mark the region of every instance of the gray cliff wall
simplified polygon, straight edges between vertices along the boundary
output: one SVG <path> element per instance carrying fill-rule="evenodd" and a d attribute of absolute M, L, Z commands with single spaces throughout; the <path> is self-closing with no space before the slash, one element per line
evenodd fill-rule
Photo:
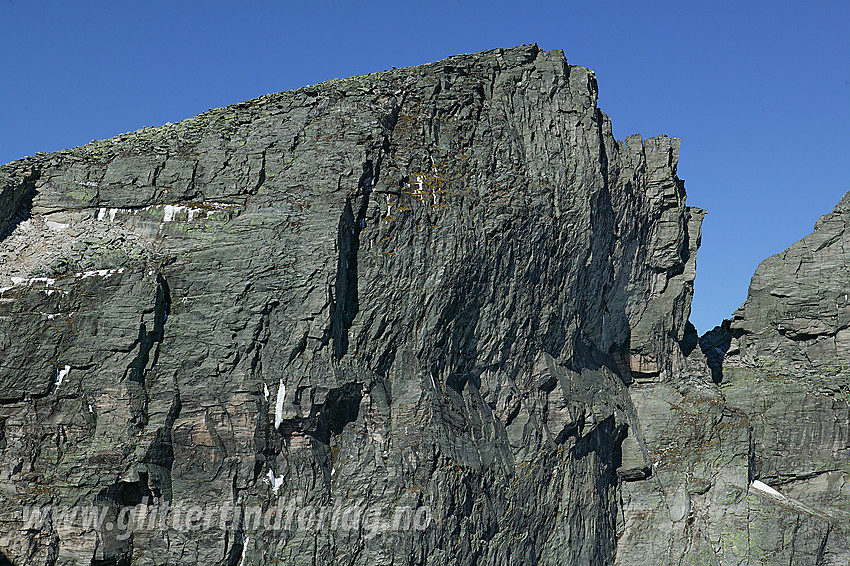
<path fill-rule="evenodd" d="M 812 234 L 762 262 L 752 279 L 746 303 L 703 342 L 722 369 L 721 384 L 728 400 L 750 414 L 752 427 L 751 476 L 775 488 L 786 497 L 781 524 L 762 546 L 771 563 L 781 563 L 781 557 L 796 552 L 797 563 L 850 564 L 850 357 L 850 303 L 846 297 L 850 289 L 850 234 L 846 229 L 850 211 L 850 192 L 843 197 L 832 212 L 819 218 Z"/>
<path fill-rule="evenodd" d="M 270 95 L 184 120 L 0 167 L 0 556 L 15 564 L 671 564 L 842 563 L 840 504 L 844 496 L 846 399 L 839 392 L 810 394 L 811 378 L 767 380 L 753 357 L 770 343 L 771 329 L 734 325 L 702 339 L 702 349 L 688 320 L 703 211 L 686 206 L 683 182 L 677 178 L 678 139 L 613 139 L 609 118 L 597 108 L 594 72 L 567 64 L 562 53 L 522 45 Z M 424 530 L 226 528 L 217 522 L 189 532 L 171 525 L 139 525 L 128 539 L 105 527 L 82 527 L 48 519 L 35 527 L 24 520 L 26 506 L 102 505 L 112 514 L 146 500 L 152 514 L 184 504 L 273 510 L 284 504 L 429 508 L 433 519 Z M 795 457 L 780 425 L 787 417 L 810 444 Z M 829 513 L 791 487 L 836 498 Z M 787 501 L 765 494 L 754 481 L 789 486 Z M 785 393 L 802 402 L 786 405 Z"/>
<path fill-rule="evenodd" d="M 192 563 L 453 564 L 612 563 L 616 545 L 620 446 L 633 415 L 624 383 L 667 376 L 685 363 L 677 342 L 685 333 L 700 212 L 685 207 L 683 185 L 675 176 L 679 141 L 670 138 L 614 140 L 608 119 L 596 106 L 596 80 L 589 70 L 567 65 L 562 53 L 530 46 L 455 57 L 434 64 L 326 83 L 209 112 L 191 119 L 4 166 L 3 210 L 13 231 L 0 245 L 4 291 L 0 297 L 2 429 L 2 552 L 14 563 Z M 106 530 L 24 529 L 22 505 L 106 502 L 113 506 L 197 502 L 271 507 L 296 496 L 316 506 L 345 501 L 430 506 L 434 519 L 426 531 L 368 537 L 357 531 L 308 531 L 142 530 L 123 542 Z"/>
<path fill-rule="evenodd" d="M 636 445 L 633 434 L 622 442 L 623 462 L 651 459 L 652 475 L 644 479 L 633 475 L 621 484 L 622 518 L 616 563 L 690 564 L 843 565 L 850 563 L 850 367 L 847 356 L 850 319 L 846 294 L 850 288 L 847 224 L 847 194 L 833 211 L 817 221 L 814 233 L 762 263 L 752 280 L 747 300 L 734 316 L 700 339 L 700 347 L 689 351 L 685 367 L 669 380 L 635 384 L 629 389 L 643 446 Z"/>

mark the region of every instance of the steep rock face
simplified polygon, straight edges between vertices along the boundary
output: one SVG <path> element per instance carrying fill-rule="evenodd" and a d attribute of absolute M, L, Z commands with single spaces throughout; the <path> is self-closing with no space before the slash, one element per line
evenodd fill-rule
<path fill-rule="evenodd" d="M 782 252 L 762 262 L 752 280 L 746 303 L 713 334 L 715 355 L 722 354 L 722 385 L 728 399 L 752 415 L 752 476 L 772 486 L 797 502 L 782 533 L 786 544 L 799 525 L 807 525 L 819 544 L 812 554 L 821 564 L 845 564 L 850 562 L 850 358 L 850 304 L 846 298 L 850 288 L 850 234 L 845 230 L 850 212 L 850 192 L 843 197 L 832 212 L 818 219 L 813 233 Z"/>
<path fill-rule="evenodd" d="M 833 211 L 818 220 L 813 233 L 782 252 L 762 262 L 752 280 L 747 300 L 732 318 L 730 329 L 735 338 L 735 350 L 742 349 L 745 356 L 769 361 L 779 360 L 814 366 L 844 365 L 850 353 L 850 274 L 847 244 L 850 237 L 847 233 L 847 223 L 850 218 L 850 193 L 842 198 Z"/>
<path fill-rule="evenodd" d="M 663 564 L 677 564 L 689 561 L 702 564 L 847 564 L 850 560 L 850 395 L 850 370 L 845 353 L 846 314 L 845 294 L 850 286 L 847 266 L 845 223 L 850 195 L 845 195 L 834 211 L 818 220 L 814 233 L 762 263 L 753 278 L 747 300 L 732 318 L 700 338 L 700 348 L 689 353 L 686 370 L 669 382 L 632 387 L 630 391 L 648 452 L 654 461 L 652 479 L 623 485 L 625 528 L 618 544 L 618 560 L 625 564 L 637 557 Z M 711 368 L 710 382 L 704 374 L 707 364 Z"/>
<path fill-rule="evenodd" d="M 752 280 L 747 300 L 732 318 L 699 339 L 701 348 L 690 352 L 685 369 L 668 382 L 632 386 L 630 393 L 653 468 L 652 478 L 622 484 L 624 526 L 618 547 L 618 562 L 628 564 L 638 558 L 658 564 L 850 564 L 850 394 L 850 366 L 845 355 L 847 326 L 846 295 L 849 285 L 846 225 L 850 193 L 832 211 L 817 222 L 814 233 L 762 263 Z"/>
<path fill-rule="evenodd" d="M 620 477 L 646 479 L 652 466 L 626 385 L 660 386 L 686 371 L 695 341 L 687 324 L 702 211 L 686 207 L 683 183 L 675 176 L 679 141 L 668 138 L 614 140 L 608 118 L 597 109 L 594 73 L 566 63 L 562 53 L 523 46 L 309 87 L 214 110 L 192 119 L 6 165 L 0 171 L 3 235 L 0 245 L 0 443 L 0 550 L 13 564 L 378 564 L 612 564 L 625 519 L 620 507 Z M 113 520 L 121 508 L 146 502 L 152 514 L 188 504 L 270 510 L 290 500 L 302 505 L 428 506 L 432 520 L 421 530 L 370 532 L 368 528 L 261 529 L 213 523 L 189 532 L 171 524 L 137 525 L 129 538 L 106 526 L 68 525 L 51 516 L 39 525 L 27 524 L 23 509 L 31 505 L 103 504 Z"/>
<path fill-rule="evenodd" d="M 699 339 L 687 320 L 703 211 L 685 206 L 684 184 L 675 176 L 679 141 L 667 138 L 613 140 L 608 118 L 598 110 L 593 72 L 566 64 L 562 54 L 523 46 L 309 87 L 211 111 L 190 120 L 11 163 L 0 171 L 0 564 L 562 564 L 845 564 L 850 562 L 848 481 L 850 444 L 846 235 L 849 196 L 817 223 L 815 233 L 761 264 L 747 300 L 731 320 Z M 363 520 L 363 511 L 430 510 L 419 527 L 393 528 Z M 299 511 L 338 508 L 356 519 L 303 528 Z M 67 521 L 62 509 L 101 510 L 101 522 Z M 125 509 L 145 510 L 148 516 L 125 531 L 115 527 Z M 219 521 L 235 507 L 250 515 L 240 524 Z M 278 521 L 292 509 L 296 519 L 281 529 Z"/>

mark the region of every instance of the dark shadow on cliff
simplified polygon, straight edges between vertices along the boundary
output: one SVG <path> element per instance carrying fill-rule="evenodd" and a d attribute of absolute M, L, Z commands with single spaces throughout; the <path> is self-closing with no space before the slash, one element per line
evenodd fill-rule
<path fill-rule="evenodd" d="M 441 369 L 446 366 L 452 369 L 446 378 L 446 385 L 460 394 L 470 382 L 475 388 L 480 388 L 482 368 L 477 367 L 478 346 L 474 331 L 480 320 L 482 299 L 477 291 L 489 275 L 489 269 L 479 270 L 469 265 L 465 265 L 455 274 L 456 280 L 451 283 L 452 287 L 451 298 L 446 307 L 441 313 L 437 324 L 437 328 L 451 328 L 451 332 L 440 333 L 432 350 L 433 359 L 427 361 L 427 366 L 436 387 L 440 387 L 439 378 Z"/>
<path fill-rule="evenodd" d="M 361 385 L 357 383 L 347 383 L 341 387 L 330 391 L 325 402 L 317 411 L 314 437 L 324 444 L 329 444 L 331 436 L 340 435 L 346 425 L 357 420 L 361 401 L 363 396 Z"/>
<path fill-rule="evenodd" d="M 111 525 L 116 526 L 121 524 L 120 519 L 123 509 L 134 507 L 141 504 L 146 504 L 152 500 L 152 494 L 148 487 L 148 474 L 140 471 L 138 480 L 133 482 L 119 481 L 101 490 L 95 499 L 95 503 L 107 507 L 104 511 L 105 516 L 108 520 L 104 527 L 98 528 L 99 553 L 103 558 L 92 558 L 91 566 L 128 566 L 132 563 L 133 551 L 133 539 L 132 534 L 124 539 L 120 529 L 112 530 Z"/>
<path fill-rule="evenodd" d="M 148 475 L 143 472 L 139 474 L 139 481 L 131 482 L 120 481 L 108 487 L 102 489 L 95 500 L 97 501 L 113 502 L 120 507 L 132 507 L 143 503 L 152 500 L 152 494 L 148 487 Z"/>
<path fill-rule="evenodd" d="M 243 541 L 244 537 L 244 533 L 241 531 L 232 531 L 227 534 L 233 538 L 233 543 L 228 552 L 226 563 L 227 566 L 238 566 L 242 560 L 242 554 L 244 549 L 244 545 Z"/>
<path fill-rule="evenodd" d="M 347 353 L 349 346 L 348 330 L 351 326 L 359 310 L 358 275 L 358 255 L 360 244 L 360 233 L 364 227 L 372 187 L 377 177 L 377 171 L 370 159 L 364 163 L 357 191 L 354 195 L 348 197 L 339 222 L 337 245 L 338 257 L 336 280 L 330 291 L 330 298 L 332 306 L 331 335 L 335 359 L 340 359 Z"/>
<path fill-rule="evenodd" d="M 697 330 L 689 320 L 686 325 L 682 341 L 680 343 L 680 347 L 684 356 L 688 357 L 699 344 L 700 339 Z"/>
<path fill-rule="evenodd" d="M 576 458 L 582 458 L 593 452 L 597 454 L 601 461 L 612 474 L 621 462 L 621 445 L 626 436 L 626 426 L 617 424 L 613 414 L 600 422 L 587 434 L 578 438 L 572 451 Z M 610 479 L 616 484 L 616 476 L 612 475 Z"/>
<path fill-rule="evenodd" d="M 578 319 L 582 321 L 582 326 L 572 345 L 573 355 L 571 369 L 580 373 L 584 368 L 595 370 L 604 366 L 627 386 L 633 380 L 627 363 L 616 363 L 628 359 L 630 343 L 629 320 L 625 302 L 615 298 L 629 296 L 629 288 L 634 262 L 624 262 L 617 271 L 611 262 L 620 237 L 618 233 L 620 223 L 615 210 L 611 188 L 609 157 L 603 127 L 605 119 L 601 110 L 597 109 L 596 124 L 599 147 L 598 159 L 604 185 L 591 197 L 591 229 L 592 235 L 589 262 L 580 273 L 576 286 L 569 290 L 567 297 L 583 297 L 577 304 Z M 556 352 L 563 347 L 566 330 L 562 325 L 560 336 L 550 332 L 546 337 L 546 350 Z M 626 187 L 627 192 L 635 190 L 630 182 Z M 616 332 L 617 328 L 626 329 L 622 332 Z M 636 257 L 634 263 L 643 259 Z"/>
<path fill-rule="evenodd" d="M 712 380 L 717 384 L 721 384 L 723 377 L 723 362 L 730 347 L 733 336 L 730 326 L 732 321 L 728 319 L 723 321 L 720 325 L 702 335 L 699 340 L 699 344 L 702 351 L 706 358 L 707 362 L 712 374 Z"/>
<path fill-rule="evenodd" d="M 0 189 L 0 242 L 6 239 L 15 229 L 21 223 L 31 218 L 31 210 L 34 197 L 36 193 L 35 185 L 40 173 L 35 170 L 21 179 L 7 180 Z"/>
<path fill-rule="evenodd" d="M 136 342 L 139 346 L 139 350 L 136 356 L 127 368 L 126 373 L 129 380 L 145 386 L 145 376 L 147 372 L 145 368 L 152 367 L 156 364 L 159 350 L 154 350 L 154 343 L 161 343 L 164 337 L 164 328 L 170 309 L 171 300 L 169 287 L 167 281 L 158 273 L 154 311 L 153 328 L 149 330 L 144 322 L 140 323 L 139 334 Z M 155 351 L 153 363 L 149 365 L 151 351 Z"/>

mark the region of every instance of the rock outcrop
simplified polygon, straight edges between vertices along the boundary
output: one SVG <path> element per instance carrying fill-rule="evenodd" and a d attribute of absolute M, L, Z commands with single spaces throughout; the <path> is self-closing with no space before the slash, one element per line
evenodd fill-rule
<path fill-rule="evenodd" d="M 643 561 L 658 564 L 850 564 L 850 366 L 846 354 L 849 321 L 846 297 L 849 284 L 846 224 L 850 192 L 835 209 L 817 222 L 814 233 L 762 263 L 753 278 L 747 300 L 732 318 L 700 338 L 700 348 L 689 353 L 687 369 L 668 382 L 635 385 L 629 390 L 653 468 L 652 479 L 622 484 L 624 527 L 619 541 L 617 563 Z"/>
<path fill-rule="evenodd" d="M 779 563 L 780 550 L 793 552 L 798 563 L 850 564 L 850 382 L 850 303 L 846 297 L 850 289 L 849 253 L 850 235 L 845 229 L 850 213 L 850 192 L 839 201 L 833 212 L 819 218 L 812 234 L 761 263 L 752 280 L 746 303 L 727 321 L 713 332 L 714 357 L 722 362 L 721 387 L 727 399 L 749 414 L 752 428 L 751 477 L 773 487 L 795 503 L 782 509 L 782 524 L 761 546 L 777 558 L 768 563 Z"/>
<path fill-rule="evenodd" d="M 630 392 L 653 464 L 653 481 L 623 484 L 625 524 L 618 548 L 618 562 L 626 564 L 637 558 L 664 564 L 850 564 L 850 394 L 850 366 L 845 352 L 850 323 L 845 295 L 850 285 L 845 227 L 850 192 L 831 213 L 818 220 L 814 233 L 762 263 L 753 278 L 747 300 L 732 318 L 705 335 L 688 359 L 688 369 L 671 382 L 631 387 Z M 701 376 L 708 365 L 713 387 Z"/>
<path fill-rule="evenodd" d="M 567 64 L 562 53 L 524 46 L 450 58 L 433 64 L 325 83 L 217 109 L 191 119 L 5 165 L 0 171 L 0 557 L 13 564 L 495 564 L 762 563 L 846 563 L 844 516 L 847 427 L 846 389 L 810 390 L 814 385 L 843 383 L 840 368 L 816 378 L 802 357 L 831 345 L 840 366 L 842 321 L 794 322 L 793 305 L 835 294 L 814 285 L 784 296 L 755 288 L 738 318 L 702 341 L 688 322 L 703 211 L 685 205 L 684 183 L 676 176 L 679 142 L 669 137 L 613 139 L 609 118 L 597 108 L 594 72 Z M 804 368 L 773 380 L 757 362 L 767 350 Z M 839 211 L 823 223 L 837 234 L 805 249 L 809 256 L 831 248 L 838 258 L 844 223 Z M 756 303 L 775 299 L 781 321 Z M 101 512 L 99 523 L 67 514 Z M 799 433 L 809 445 L 791 447 Z"/>

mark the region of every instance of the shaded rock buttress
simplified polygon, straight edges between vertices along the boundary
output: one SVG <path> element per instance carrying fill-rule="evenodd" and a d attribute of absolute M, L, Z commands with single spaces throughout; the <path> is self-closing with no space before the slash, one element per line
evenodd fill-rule
<path fill-rule="evenodd" d="M 562 54 L 525 46 L 449 58 L 437 63 L 326 83 L 244 102 L 183 121 L 12 163 L 1 168 L 0 298 L 0 550 L 13 564 L 273 564 L 613 564 L 626 519 L 620 483 L 652 479 L 652 458 L 639 423 L 647 404 L 633 403 L 627 387 L 666 387 L 688 369 L 696 335 L 687 324 L 702 210 L 686 207 L 683 184 L 676 176 L 679 142 L 668 137 L 613 139 L 609 118 L 598 109 L 594 72 L 567 64 Z M 124 541 L 103 528 L 78 529 L 47 521 L 35 529 L 23 524 L 23 506 L 105 503 L 113 510 L 145 500 L 158 509 L 182 503 L 270 507 L 297 498 L 303 505 L 346 503 L 428 506 L 434 515 L 426 530 L 370 535 L 362 530 L 277 530 L 140 528 Z"/>

